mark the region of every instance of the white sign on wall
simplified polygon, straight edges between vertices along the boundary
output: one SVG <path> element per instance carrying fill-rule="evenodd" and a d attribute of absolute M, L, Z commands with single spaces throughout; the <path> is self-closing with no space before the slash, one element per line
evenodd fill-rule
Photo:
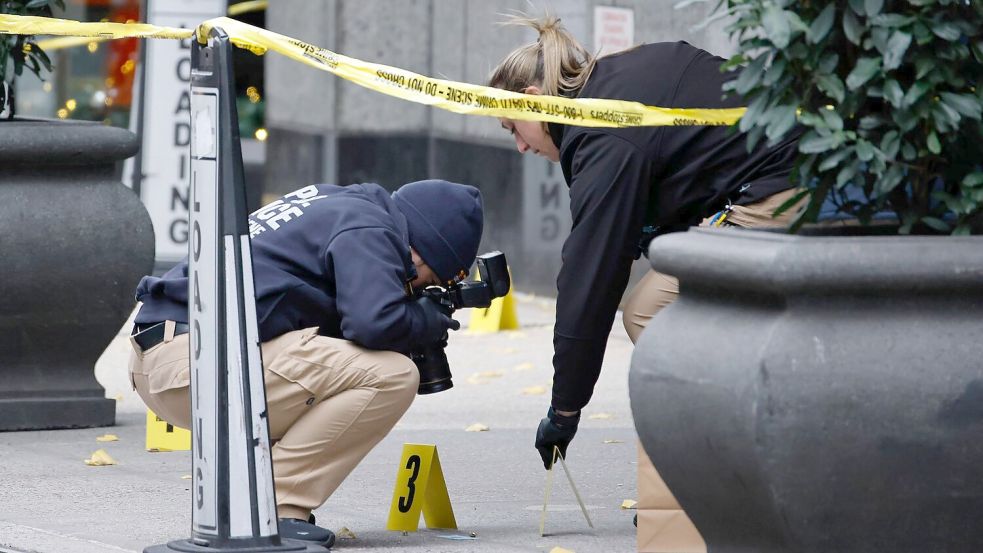
<path fill-rule="evenodd" d="M 191 105 L 190 88 L 191 66 L 189 40 L 147 40 L 143 43 L 147 49 L 142 109 L 143 119 L 140 196 L 151 216 L 156 238 L 156 259 L 166 261 L 176 261 L 188 254 L 188 194 L 190 174 Z M 204 20 L 224 15 L 226 7 L 226 0 L 148 0 L 147 22 L 157 25 L 191 28 Z"/>
<path fill-rule="evenodd" d="M 604 6 L 595 6 L 594 11 L 594 51 L 604 55 L 623 50 L 634 46 L 634 10 L 627 8 Z"/>

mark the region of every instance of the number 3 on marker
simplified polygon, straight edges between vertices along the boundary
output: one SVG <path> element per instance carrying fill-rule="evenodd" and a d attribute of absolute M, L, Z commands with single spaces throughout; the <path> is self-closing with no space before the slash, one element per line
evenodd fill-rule
<path fill-rule="evenodd" d="M 419 455 L 412 455 L 407 459 L 406 469 L 412 469 L 413 471 L 407 482 L 408 495 L 404 497 L 400 496 L 398 503 L 398 508 L 401 513 L 406 513 L 410 511 L 416 490 L 415 483 L 418 477 L 421 466 L 421 459 Z"/>

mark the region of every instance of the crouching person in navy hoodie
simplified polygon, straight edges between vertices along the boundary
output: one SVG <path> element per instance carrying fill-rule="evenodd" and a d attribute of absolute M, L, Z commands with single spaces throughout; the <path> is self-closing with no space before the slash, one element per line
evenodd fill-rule
<path fill-rule="evenodd" d="M 414 400 L 420 376 L 408 353 L 417 346 L 433 343 L 459 325 L 428 298 L 413 299 L 412 289 L 463 280 L 476 257 L 483 224 L 482 200 L 477 188 L 436 180 L 407 183 L 391 195 L 378 185 L 311 185 L 289 194 L 249 216 L 257 308 L 268 407 L 276 497 L 281 536 L 311 540 L 330 547 L 335 537 L 329 530 L 315 526 L 311 511 L 323 504 L 360 461 L 388 433 Z M 156 414 L 177 427 L 190 428 L 188 301 L 189 290 L 186 260 L 160 277 L 143 277 L 135 295 L 142 304 L 135 320 L 130 371 L 134 388 Z"/>

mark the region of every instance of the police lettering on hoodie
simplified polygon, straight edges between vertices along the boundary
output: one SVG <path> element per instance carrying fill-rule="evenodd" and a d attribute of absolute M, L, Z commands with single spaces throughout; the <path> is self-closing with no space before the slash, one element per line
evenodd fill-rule
<path fill-rule="evenodd" d="M 304 215 L 303 209 L 308 207 L 314 202 L 326 198 L 326 195 L 320 195 L 316 185 L 311 185 L 290 193 L 252 213 L 249 220 L 249 230 L 251 240 L 267 230 L 275 231 L 288 222 Z"/>

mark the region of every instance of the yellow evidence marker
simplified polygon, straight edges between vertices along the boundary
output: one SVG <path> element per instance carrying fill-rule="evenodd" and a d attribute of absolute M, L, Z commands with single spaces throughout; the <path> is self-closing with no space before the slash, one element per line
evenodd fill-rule
<path fill-rule="evenodd" d="M 191 433 L 189 430 L 176 427 L 166 422 L 148 409 L 146 421 L 146 451 L 186 451 L 191 449 Z"/>
<path fill-rule="evenodd" d="M 404 444 L 395 484 L 392 502 L 386 526 L 387 530 L 407 532 L 414 532 L 418 530 L 421 511 L 427 528 L 457 529 L 456 523 L 435 444 Z"/>
<path fill-rule="evenodd" d="M 497 332 L 501 330 L 519 330 L 519 323 L 517 317 L 512 287 L 504 297 L 493 299 L 489 308 L 472 308 L 469 326 L 469 331 L 482 333 L 489 332 Z M 481 276 L 479 271 L 476 280 L 481 281 Z"/>

